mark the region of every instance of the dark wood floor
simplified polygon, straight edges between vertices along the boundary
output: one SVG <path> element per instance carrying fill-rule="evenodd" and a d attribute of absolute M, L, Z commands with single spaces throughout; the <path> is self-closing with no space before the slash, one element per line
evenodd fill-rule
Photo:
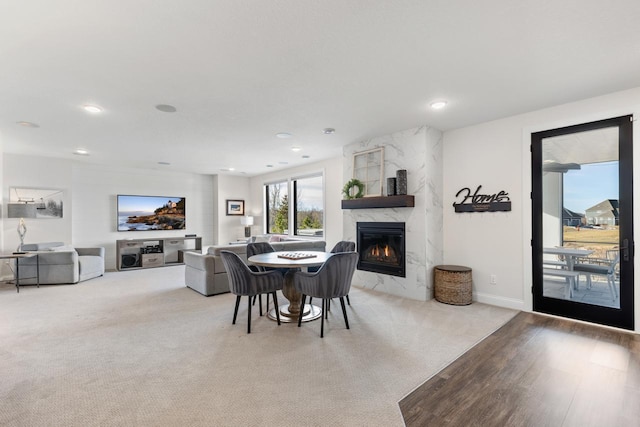
<path fill-rule="evenodd" d="M 407 426 L 608 426 L 640 426 L 640 335 L 600 327 L 531 313 L 520 313 L 503 327 L 491 335 L 402 400 L 400 407 Z"/>

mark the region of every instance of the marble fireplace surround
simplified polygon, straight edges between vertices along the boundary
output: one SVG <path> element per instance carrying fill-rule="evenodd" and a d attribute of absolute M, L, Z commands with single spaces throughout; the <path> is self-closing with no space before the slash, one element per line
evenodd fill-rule
<path fill-rule="evenodd" d="M 415 207 L 356 209 L 343 209 L 343 236 L 345 240 L 356 241 L 356 222 L 404 222 L 406 230 L 406 278 L 357 270 L 354 276 L 353 285 L 412 299 L 424 301 L 433 298 L 433 267 L 442 263 L 443 258 L 442 147 L 442 131 L 425 126 L 377 137 L 348 145 L 343 148 L 343 178 L 346 183 L 353 175 L 353 154 L 379 147 L 384 147 L 384 185 L 387 177 L 394 177 L 398 169 L 406 169 L 408 176 L 408 194 L 415 196 Z M 382 194 L 386 194 L 385 187 Z"/>

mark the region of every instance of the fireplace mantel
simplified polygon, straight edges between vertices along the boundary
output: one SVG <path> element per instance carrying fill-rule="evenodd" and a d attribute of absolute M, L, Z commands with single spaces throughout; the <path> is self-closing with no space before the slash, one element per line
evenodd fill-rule
<path fill-rule="evenodd" d="M 360 209 L 383 208 L 410 207 L 414 207 L 415 205 L 414 195 L 395 195 L 393 196 L 365 197 L 356 199 L 342 200 L 342 209 Z"/>

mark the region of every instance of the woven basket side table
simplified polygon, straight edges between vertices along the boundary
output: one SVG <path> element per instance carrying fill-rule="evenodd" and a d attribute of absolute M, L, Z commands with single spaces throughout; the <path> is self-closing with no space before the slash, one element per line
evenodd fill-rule
<path fill-rule="evenodd" d="M 450 265 L 439 265 L 434 268 L 434 287 L 435 299 L 440 302 L 455 305 L 468 305 L 472 303 L 472 269 L 464 266 Z"/>

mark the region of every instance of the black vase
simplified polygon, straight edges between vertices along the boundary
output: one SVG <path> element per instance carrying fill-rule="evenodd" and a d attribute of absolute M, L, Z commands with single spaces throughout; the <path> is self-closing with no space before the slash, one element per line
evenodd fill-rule
<path fill-rule="evenodd" d="M 407 171 L 405 170 L 398 170 L 396 173 L 396 194 L 399 195 L 406 195 L 407 193 Z"/>
<path fill-rule="evenodd" d="M 396 194 L 396 178 L 392 177 L 388 178 L 387 179 L 387 194 L 388 196 L 392 196 Z"/>

